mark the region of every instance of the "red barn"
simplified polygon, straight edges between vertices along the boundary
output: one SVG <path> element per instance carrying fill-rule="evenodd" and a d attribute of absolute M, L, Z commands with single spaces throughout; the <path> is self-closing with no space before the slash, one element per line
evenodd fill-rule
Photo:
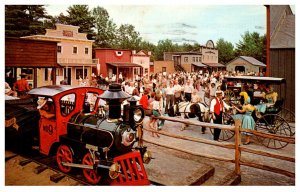
<path fill-rule="evenodd" d="M 103 48 L 96 48 L 95 51 L 95 59 L 99 59 L 100 67 L 100 73 L 104 76 L 102 77 L 107 77 L 111 78 L 113 74 L 117 75 L 117 79 L 118 78 L 120 73 L 122 74 L 123 78 L 129 79 L 133 79 L 134 75 L 136 74 L 140 74 L 142 66 L 138 64 L 132 63 L 132 51 L 130 50 L 119 49 Z"/>

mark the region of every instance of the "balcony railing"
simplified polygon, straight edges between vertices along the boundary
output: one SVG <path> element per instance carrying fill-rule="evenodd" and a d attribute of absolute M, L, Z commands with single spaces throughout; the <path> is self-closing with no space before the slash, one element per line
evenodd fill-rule
<path fill-rule="evenodd" d="M 99 63 L 99 59 L 80 59 L 64 58 L 57 58 L 57 62 L 63 64 L 97 64 Z"/>

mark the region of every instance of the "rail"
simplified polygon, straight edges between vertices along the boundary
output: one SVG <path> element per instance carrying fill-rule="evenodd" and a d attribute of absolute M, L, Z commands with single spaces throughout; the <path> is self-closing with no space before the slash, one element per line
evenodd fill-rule
<path fill-rule="evenodd" d="M 235 121 L 235 126 L 209 123 L 201 122 L 193 120 L 174 118 L 176 117 L 169 117 L 162 116 L 158 117 L 153 117 L 161 120 L 171 121 L 185 124 L 190 125 L 203 126 L 212 129 L 218 128 L 224 130 L 229 130 L 235 132 L 234 138 L 235 142 L 232 144 L 228 143 L 228 144 L 218 142 L 205 139 L 191 137 L 178 135 L 173 134 L 162 131 L 155 131 L 151 129 L 144 128 L 144 130 L 153 132 L 170 137 L 186 140 L 194 142 L 203 143 L 216 146 L 235 150 L 235 155 L 234 159 L 223 158 L 202 154 L 197 154 L 191 151 L 186 150 L 168 146 L 161 144 L 155 144 L 195 155 L 196 155 L 212 159 L 230 162 L 235 164 L 235 173 L 239 176 L 241 176 L 241 165 L 252 167 L 277 173 L 290 177 L 295 178 L 295 173 L 278 168 L 257 163 L 241 160 L 241 153 L 245 152 L 254 154 L 273 158 L 291 162 L 295 162 L 295 158 L 293 157 L 283 155 L 270 152 L 267 152 L 255 149 L 251 149 L 243 146 L 241 146 L 241 132 L 249 132 L 253 134 L 261 137 L 270 138 L 286 142 L 291 144 L 295 144 L 295 138 L 293 137 L 279 136 L 274 134 L 262 133 L 254 130 L 242 129 L 240 120 Z"/>

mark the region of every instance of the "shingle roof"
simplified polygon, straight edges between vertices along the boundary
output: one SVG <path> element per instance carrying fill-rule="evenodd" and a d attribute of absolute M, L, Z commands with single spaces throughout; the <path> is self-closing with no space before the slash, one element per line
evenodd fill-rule
<path fill-rule="evenodd" d="M 253 65 L 266 67 L 267 66 L 263 63 L 252 57 L 245 56 L 241 56 L 239 57 L 247 61 Z"/>
<path fill-rule="evenodd" d="M 270 48 L 295 48 L 295 15 L 287 15 L 273 33 L 270 43 Z"/>

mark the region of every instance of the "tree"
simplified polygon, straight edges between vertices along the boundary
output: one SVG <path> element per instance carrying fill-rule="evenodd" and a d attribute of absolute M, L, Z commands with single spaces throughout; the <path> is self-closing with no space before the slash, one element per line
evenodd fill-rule
<path fill-rule="evenodd" d="M 139 32 L 135 31 L 135 27 L 133 25 L 129 24 L 123 24 L 117 29 L 116 34 L 116 38 L 114 42 L 114 48 L 130 49 L 133 50 L 139 47 L 140 43 L 141 43 L 142 39 L 140 36 Z"/>
<path fill-rule="evenodd" d="M 266 62 L 266 35 L 260 36 L 257 32 L 249 33 L 249 31 L 248 31 L 243 35 L 242 36 L 242 40 L 239 41 L 236 45 L 237 47 L 236 52 L 236 56 L 248 56 L 253 57 L 260 61 L 264 63 Z"/>
<path fill-rule="evenodd" d="M 113 45 L 114 40 L 116 37 L 116 30 L 117 26 L 116 25 L 110 18 L 108 13 L 106 9 L 103 8 L 98 6 L 92 10 L 92 16 L 94 17 L 95 21 L 95 28 L 96 32 L 95 39 L 95 45 L 98 47 L 112 47 Z"/>
<path fill-rule="evenodd" d="M 155 57 L 154 55 L 155 60 L 163 60 L 164 58 L 164 52 L 171 52 L 178 51 L 179 49 L 179 48 L 178 44 L 173 45 L 172 41 L 168 39 L 164 40 L 159 40 L 159 41 L 156 47 L 155 52 L 154 51 Z"/>
<path fill-rule="evenodd" d="M 47 16 L 47 12 L 45 10 L 44 5 L 6 5 L 5 8 L 5 36 L 18 37 L 31 35 L 44 34 L 45 32 L 45 27 L 44 22 L 52 18 L 48 14 Z"/>
<path fill-rule="evenodd" d="M 219 55 L 218 55 L 220 63 L 225 64 L 229 62 L 230 61 L 235 58 L 234 49 L 234 47 L 232 43 L 226 41 L 222 38 L 216 42 L 216 47 L 218 50 Z"/>
<path fill-rule="evenodd" d="M 94 37 L 95 35 L 93 30 L 94 26 L 94 17 L 92 16 L 88 6 L 86 5 L 74 5 L 69 7 L 68 8 L 67 13 L 69 14 L 65 16 L 62 12 L 59 16 L 58 15 L 55 19 L 56 22 L 69 25 L 79 26 L 79 32 L 82 33 L 87 33 L 87 38 L 91 40 L 95 38 Z"/>

